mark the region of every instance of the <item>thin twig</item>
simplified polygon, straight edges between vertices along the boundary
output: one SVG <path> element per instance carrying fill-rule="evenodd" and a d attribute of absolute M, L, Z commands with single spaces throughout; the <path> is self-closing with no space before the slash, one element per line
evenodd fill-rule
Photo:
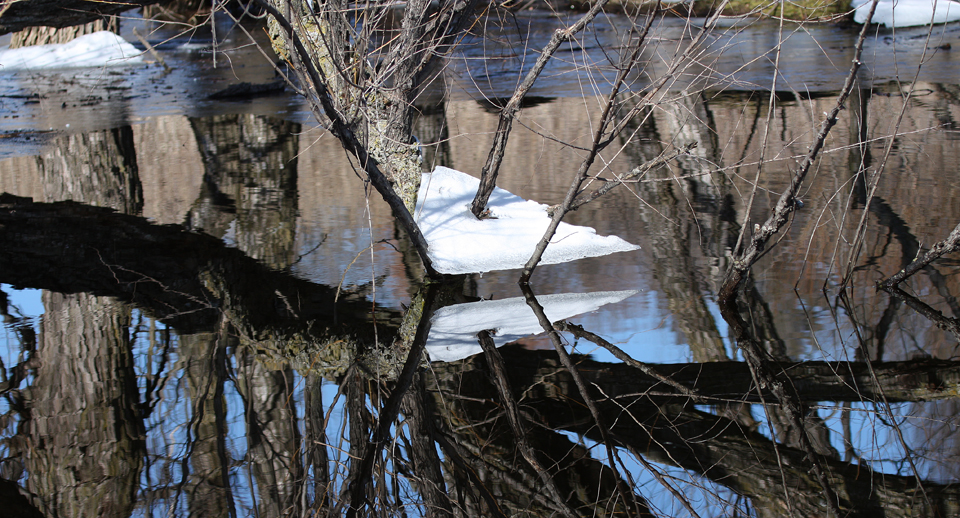
<path fill-rule="evenodd" d="M 951 253 L 960 250 L 960 223 L 950 233 L 947 238 L 934 244 L 923 256 L 916 259 L 907 266 L 892 276 L 878 283 L 879 288 L 887 290 L 898 287 L 902 282 L 945 254 Z"/>

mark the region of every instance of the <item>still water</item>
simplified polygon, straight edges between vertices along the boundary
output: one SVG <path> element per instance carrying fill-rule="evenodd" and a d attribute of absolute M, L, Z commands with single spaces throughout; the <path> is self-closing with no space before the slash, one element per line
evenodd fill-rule
<path fill-rule="evenodd" d="M 220 18 L 215 41 L 208 27 L 185 33 L 133 19 L 123 29 L 141 28 L 171 67 L 0 74 L 0 193 L 0 239 L 1 399 L 0 496 L 21 516 L 309 516 L 344 513 L 349 502 L 381 515 L 504 515 L 812 516 L 826 513 L 822 490 L 810 470 L 797 430 L 769 393 L 758 390 L 717 306 L 716 295 L 745 217 L 754 179 L 760 179 L 749 221 L 762 223 L 834 103 L 853 54 L 857 26 L 733 24 L 714 35 L 656 105 L 628 123 L 629 135 L 603 155 L 600 177 L 626 172 L 672 147 L 697 142 L 693 152 L 570 215 L 566 220 L 641 245 L 641 250 L 537 269 L 530 294 L 518 288 L 516 270 L 467 276 L 441 286 L 425 286 L 413 248 L 334 138 L 324 132 L 290 91 L 252 98 L 210 99 L 210 95 L 238 82 L 273 82 L 273 68 L 240 27 Z M 958 339 L 948 328 L 960 315 L 956 258 L 943 258 L 909 282 L 909 302 L 876 291 L 875 282 L 897 272 L 960 222 L 960 67 L 954 54 L 960 27 L 952 26 L 877 32 L 868 38 L 858 86 L 802 193 L 802 206 L 776 246 L 753 269 L 740 300 L 744 318 L 803 403 L 804 425 L 843 507 L 865 516 L 948 516 L 960 510 L 957 427 Z M 611 15 L 558 57 L 532 92 L 508 146 L 499 186 L 548 205 L 561 201 L 602 108 L 594 95 L 614 73 L 602 66 L 605 50 L 618 45 L 627 21 Z M 556 26 L 554 16 L 533 12 L 493 25 L 449 62 L 442 80 L 424 95 L 416 125 L 427 169 L 440 164 L 477 175 L 497 126 L 496 100 L 507 96 Z M 461 303 L 539 298 L 549 316 L 569 324 L 561 336 L 600 415 L 591 414 L 572 373 L 542 334 L 515 340 L 499 350 L 520 421 L 511 425 L 492 356 L 479 354 L 447 362 L 407 360 L 414 332 L 426 322 Z M 690 35 L 682 19 L 659 23 L 632 88 L 642 90 Z M 562 295 L 585 303 L 557 317 L 548 303 Z M 503 316 L 478 311 L 496 341 Z M 693 398 L 639 367 L 698 391 Z M 260 25 L 242 26 L 263 44 Z"/>

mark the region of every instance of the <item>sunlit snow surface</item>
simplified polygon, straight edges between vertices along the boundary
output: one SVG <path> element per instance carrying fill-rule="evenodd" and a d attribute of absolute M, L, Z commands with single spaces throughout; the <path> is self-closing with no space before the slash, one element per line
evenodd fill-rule
<path fill-rule="evenodd" d="M 944 23 L 960 20 L 960 3 L 950 0 L 879 0 L 871 23 L 881 24 L 887 27 L 906 27 Z M 864 23 L 871 7 L 871 0 L 853 0 L 850 6 L 855 8 L 854 19 L 857 23 Z"/>
<path fill-rule="evenodd" d="M 434 172 L 423 174 L 415 216 L 429 247 L 428 253 L 436 270 L 446 274 L 462 274 L 522 268 L 529 259 L 550 222 L 545 205 L 523 199 L 505 190 L 496 188 L 490 198 L 488 205 L 493 218 L 478 221 L 470 212 L 469 207 L 479 185 L 479 180 L 467 174 L 444 167 L 437 167 Z M 541 264 L 556 264 L 589 257 L 596 257 L 640 248 L 614 236 L 598 236 L 594 229 L 561 223 L 542 259 Z"/>
<path fill-rule="evenodd" d="M 492 300 L 446 306 L 436 311 L 431 319 L 431 327 L 426 346 L 431 361 L 451 362 L 483 352 L 476 335 L 481 331 L 489 330 L 497 347 L 543 331 L 534 311 L 529 307 L 522 296 L 500 300 Z M 538 296 L 537 300 L 544 309 L 544 314 L 553 322 L 596 310 L 605 305 L 621 301 L 637 293 L 637 291 L 617 291 L 580 294 L 559 294 Z"/>
<path fill-rule="evenodd" d="M 68 43 L 58 44 L 38 45 L 0 51 L 0 71 L 107 66 L 138 64 L 143 62 L 142 52 L 119 36 L 109 31 L 102 31 L 78 37 Z"/>

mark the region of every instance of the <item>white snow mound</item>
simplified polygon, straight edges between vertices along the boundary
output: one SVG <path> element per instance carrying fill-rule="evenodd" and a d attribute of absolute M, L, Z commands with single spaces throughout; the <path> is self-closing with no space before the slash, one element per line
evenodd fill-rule
<path fill-rule="evenodd" d="M 522 268 L 531 256 L 550 222 L 545 205 L 523 199 L 503 189 L 495 188 L 487 205 L 495 219 L 476 220 L 468 208 L 479 186 L 479 180 L 467 174 L 444 167 L 437 167 L 434 171 L 423 175 L 415 215 L 418 224 L 428 244 L 428 254 L 438 272 L 448 274 L 463 274 Z M 615 236 L 600 236 L 591 228 L 561 223 L 543 256 L 541 264 L 554 264 L 619 252 L 635 250 L 640 248 Z"/>
<path fill-rule="evenodd" d="M 880 0 L 872 19 L 872 23 L 881 24 L 889 28 L 898 27 L 906 27 L 945 23 L 960 20 L 960 3 L 950 0 Z M 865 22 L 871 6 L 871 0 L 854 0 L 850 5 L 855 8 L 854 21 L 861 24 Z"/>
<path fill-rule="evenodd" d="M 436 311 L 431 318 L 431 326 L 426 346 L 431 361 L 451 362 L 483 352 L 476 335 L 483 330 L 489 330 L 497 347 L 543 331 L 535 314 L 522 297 L 491 301 L 483 301 L 447 306 Z M 556 294 L 536 297 L 548 319 L 553 322 L 596 310 L 607 304 L 619 302 L 637 293 L 637 291 L 618 291 L 580 294 Z"/>
<path fill-rule="evenodd" d="M 45 69 L 83 67 L 95 67 L 136 64 L 143 63 L 142 52 L 119 36 L 109 31 L 101 31 L 78 37 L 68 43 L 30 46 L 0 51 L 0 71 Z"/>

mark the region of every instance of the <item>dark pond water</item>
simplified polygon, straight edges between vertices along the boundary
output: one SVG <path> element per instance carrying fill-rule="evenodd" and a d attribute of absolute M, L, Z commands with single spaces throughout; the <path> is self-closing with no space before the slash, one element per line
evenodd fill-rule
<path fill-rule="evenodd" d="M 160 27 L 148 37 L 171 66 L 0 75 L 0 193 L 0 305 L 5 322 L 0 338 L 0 499 L 21 516 L 313 516 L 345 513 L 350 502 L 374 515 L 520 515 L 826 516 L 825 492 L 812 472 L 807 450 L 813 450 L 843 508 L 863 516 L 948 516 L 960 513 L 957 355 L 960 281 L 956 258 L 947 256 L 908 281 L 906 301 L 876 290 L 875 283 L 901 269 L 960 223 L 960 73 L 955 52 L 960 26 L 877 32 L 868 39 L 858 86 L 802 192 L 803 205 L 771 251 L 752 270 L 739 301 L 744 320 L 801 404 L 804 435 L 769 390 L 759 390 L 715 300 L 748 208 L 754 178 L 760 178 L 748 225 L 763 221 L 833 104 L 852 57 L 857 28 L 834 24 L 732 23 L 711 37 L 656 105 L 628 123 L 629 135 L 602 155 L 601 177 L 626 172 L 671 147 L 697 142 L 695 151 L 570 215 L 567 220 L 639 244 L 638 251 L 538 268 L 529 294 L 520 290 L 517 270 L 466 276 L 444 285 L 424 285 L 415 253 L 375 192 L 367 189 L 337 141 L 315 125 L 297 97 L 288 93 L 223 100 L 208 97 L 234 83 L 270 83 L 274 69 L 239 27 L 221 18 L 215 43 L 208 27 L 186 33 Z M 499 185 L 525 198 L 553 204 L 562 198 L 601 110 L 596 96 L 613 72 L 604 66 L 604 50 L 617 47 L 627 21 L 605 16 L 581 42 L 564 49 L 533 91 L 508 148 Z M 424 96 L 415 130 L 424 146 L 426 168 L 441 164 L 477 175 L 497 126 L 496 99 L 507 96 L 556 26 L 553 16 L 531 12 L 494 25 L 450 61 L 442 82 Z M 443 362 L 407 357 L 423 343 L 424 315 L 481 351 L 473 327 L 493 330 L 504 368 L 483 353 Z M 638 91 L 657 77 L 691 32 L 682 19 L 659 24 L 632 87 Z M 566 320 L 562 339 L 597 411 L 595 416 L 523 297 L 539 300 L 551 320 Z M 473 322 L 440 319 L 472 308 Z M 130 19 L 123 33 L 156 27 Z M 262 26 L 242 26 L 263 44 Z M 497 388 L 504 379 L 516 407 Z M 446 338 L 428 335 L 428 351 Z M 466 306 L 483 298 L 504 304 Z"/>

